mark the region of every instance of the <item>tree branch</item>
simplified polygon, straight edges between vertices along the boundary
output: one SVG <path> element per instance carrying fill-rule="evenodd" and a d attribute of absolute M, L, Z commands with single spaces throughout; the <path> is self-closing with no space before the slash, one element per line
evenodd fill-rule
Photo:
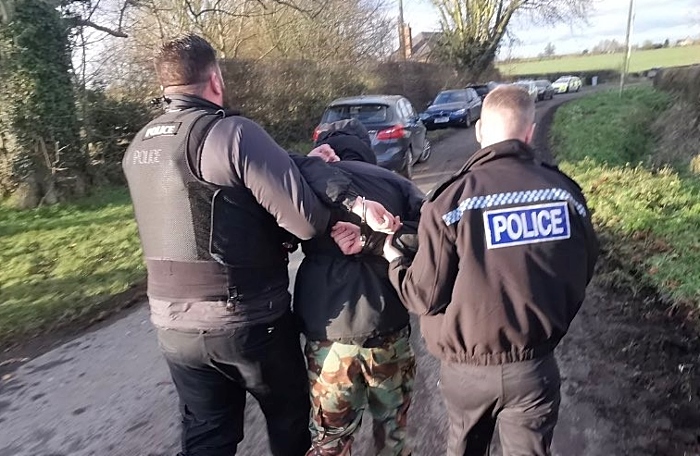
<path fill-rule="evenodd" d="M 110 28 L 99 25 L 90 20 L 78 18 L 74 18 L 74 26 L 80 26 L 89 27 L 102 32 L 106 33 L 115 37 L 123 38 L 127 38 L 129 36 L 121 30 L 114 30 Z"/>

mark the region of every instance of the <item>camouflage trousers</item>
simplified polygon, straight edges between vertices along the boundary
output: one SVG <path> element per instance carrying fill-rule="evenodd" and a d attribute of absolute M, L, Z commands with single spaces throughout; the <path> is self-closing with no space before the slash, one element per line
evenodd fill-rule
<path fill-rule="evenodd" d="M 350 456 L 354 433 L 359 429 L 365 407 L 369 407 L 373 420 L 374 454 L 378 456 L 408 456 L 411 452 L 406 441 L 406 425 L 415 374 L 415 358 L 409 342 L 410 328 L 406 328 L 387 337 L 379 347 L 370 348 L 327 341 L 307 341 L 305 351 L 308 363 L 312 416 L 310 427 L 312 438 L 312 447 L 306 456 Z"/>

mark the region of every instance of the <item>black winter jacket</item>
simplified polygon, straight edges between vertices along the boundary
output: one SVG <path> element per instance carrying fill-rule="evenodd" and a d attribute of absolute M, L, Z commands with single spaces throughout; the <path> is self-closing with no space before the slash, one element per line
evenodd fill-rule
<path fill-rule="evenodd" d="M 294 310 L 300 319 L 304 333 L 310 340 L 333 340 L 341 343 L 363 345 L 375 337 L 388 335 L 407 326 L 409 322 L 408 314 L 389 280 L 388 273 L 388 262 L 374 252 L 368 252 L 353 256 L 344 256 L 330 236 L 326 234 L 304 242 L 302 246 L 305 257 L 297 273 L 294 297 Z M 383 168 L 364 162 L 368 153 L 372 153 L 368 146 L 363 147 L 359 142 L 364 135 L 354 135 L 354 129 L 352 135 L 340 134 L 322 139 L 333 147 L 343 160 L 332 165 L 344 171 L 351 178 L 353 191 L 382 204 L 392 213 L 400 216 L 406 223 L 418 221 L 424 196 L 417 187 L 408 180 Z M 301 164 L 300 168 L 312 186 L 315 182 L 310 172 Z M 374 243 L 380 250 L 383 238 Z"/>
<path fill-rule="evenodd" d="M 481 365 L 495 365 L 532 359 L 550 353 L 564 335 L 584 300 L 586 286 L 592 277 L 599 249 L 584 196 L 576 183 L 556 168 L 539 163 L 530 148 L 520 141 L 513 140 L 499 143 L 476 152 L 462 169 L 434 192 L 424 206 L 418 230 L 419 247 L 414 260 L 398 259 L 391 263 L 390 276 L 408 309 L 422 316 L 421 329 L 429 350 L 437 357 L 447 361 Z"/>
<path fill-rule="evenodd" d="M 369 339 L 390 334 L 406 326 L 409 321 L 408 314 L 388 278 L 388 262 L 381 257 L 370 253 L 346 257 L 328 234 L 303 242 L 302 246 L 305 257 L 297 273 L 294 297 L 294 312 L 300 317 L 304 334 L 311 340 L 331 340 L 343 343 L 362 345 Z M 377 166 L 359 162 L 340 162 L 333 165 L 346 171 L 351 177 L 354 189 L 367 198 L 381 203 L 392 213 L 408 221 L 417 221 L 424 196 L 409 180 Z"/>

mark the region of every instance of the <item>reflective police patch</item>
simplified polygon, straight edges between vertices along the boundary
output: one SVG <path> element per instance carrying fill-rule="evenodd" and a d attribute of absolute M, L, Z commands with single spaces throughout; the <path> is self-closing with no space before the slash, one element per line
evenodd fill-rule
<path fill-rule="evenodd" d="M 492 249 L 527 244 L 546 242 L 570 238 L 571 232 L 569 211 L 567 202 L 555 202 L 551 203 L 516 207 L 487 211 L 483 212 L 483 219 L 487 245 L 488 249 Z"/>
<path fill-rule="evenodd" d="M 180 127 L 181 123 L 179 122 L 175 122 L 173 123 L 165 123 L 153 124 L 147 128 L 143 136 L 143 140 L 147 140 L 159 136 L 163 136 L 167 135 L 171 136 L 176 135 Z"/>

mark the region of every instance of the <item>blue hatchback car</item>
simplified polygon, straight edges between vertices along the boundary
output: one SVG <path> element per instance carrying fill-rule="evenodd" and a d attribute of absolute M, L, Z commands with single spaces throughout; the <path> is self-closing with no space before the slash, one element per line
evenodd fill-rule
<path fill-rule="evenodd" d="M 430 106 L 424 112 L 419 115 L 428 130 L 457 126 L 468 128 L 474 122 L 479 119 L 481 114 L 482 102 L 481 98 L 473 88 L 465 88 L 467 89 L 448 90 L 440 92 Z"/>

